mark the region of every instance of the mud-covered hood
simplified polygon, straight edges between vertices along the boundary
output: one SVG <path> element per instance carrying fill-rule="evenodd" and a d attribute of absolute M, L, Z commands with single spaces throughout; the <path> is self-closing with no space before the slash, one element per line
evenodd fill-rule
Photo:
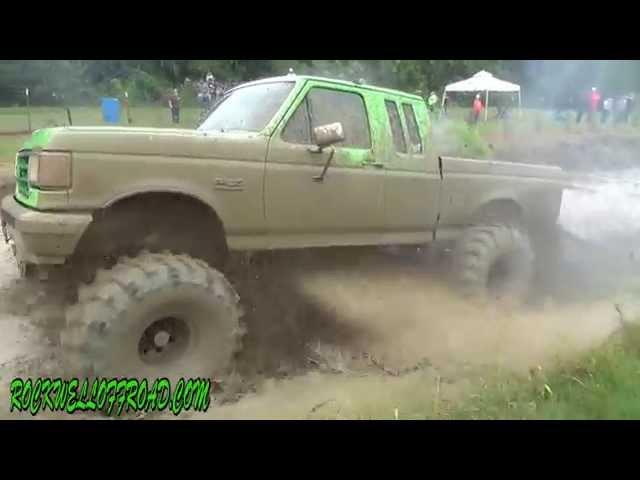
<path fill-rule="evenodd" d="M 31 138 L 24 144 L 23 149 L 40 149 L 69 151 L 77 153 L 132 154 L 165 156 L 237 158 L 243 150 L 243 145 L 250 141 L 253 145 L 259 134 L 251 132 L 232 132 L 226 133 L 208 132 L 186 129 L 113 127 L 58 127 L 35 131 Z"/>

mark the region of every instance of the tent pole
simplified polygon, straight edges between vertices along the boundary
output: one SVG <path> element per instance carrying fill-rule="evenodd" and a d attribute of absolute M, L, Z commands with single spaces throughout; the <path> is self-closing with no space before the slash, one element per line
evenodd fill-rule
<path fill-rule="evenodd" d="M 444 106 L 446 94 L 446 88 L 443 93 L 441 104 L 441 108 L 439 114 L 439 118 L 441 118 L 443 113 Z"/>
<path fill-rule="evenodd" d="M 485 122 L 487 121 L 488 117 L 488 104 L 489 92 L 490 91 L 486 90 L 485 103 Z"/>

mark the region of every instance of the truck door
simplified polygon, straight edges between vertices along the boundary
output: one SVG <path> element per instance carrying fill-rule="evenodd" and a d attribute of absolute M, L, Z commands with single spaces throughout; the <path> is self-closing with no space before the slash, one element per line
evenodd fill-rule
<path fill-rule="evenodd" d="M 367 99 L 360 91 L 339 85 L 335 87 L 310 81 L 301 92 L 271 137 L 266 164 L 265 185 L 266 222 L 273 248 L 372 243 L 376 233 L 383 229 L 384 221 L 383 195 L 384 171 L 373 165 L 373 150 L 377 147 L 369 125 Z M 313 128 L 336 122 L 342 122 L 346 140 L 335 146 L 335 153 L 323 181 L 313 179 L 321 173 L 331 151 L 331 146 L 320 153 L 314 153 Z"/>
<path fill-rule="evenodd" d="M 441 180 L 436 159 L 427 156 L 426 133 L 427 119 L 418 117 L 417 113 L 426 115 L 426 111 L 422 113 L 420 105 L 416 102 L 388 98 L 384 100 L 389 127 L 388 131 L 391 138 L 387 141 L 385 192 L 385 216 L 387 228 L 392 231 L 413 234 L 408 237 L 430 239 L 437 220 Z"/>

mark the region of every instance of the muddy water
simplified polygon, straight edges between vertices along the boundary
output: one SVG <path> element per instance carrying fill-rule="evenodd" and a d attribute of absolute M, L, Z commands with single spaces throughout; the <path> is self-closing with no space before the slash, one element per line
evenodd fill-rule
<path fill-rule="evenodd" d="M 581 183 L 587 189 L 565 192 L 559 222 L 565 229 L 586 240 L 600 243 L 604 243 L 612 239 L 626 239 L 630 241 L 640 238 L 640 169 L 633 169 L 617 172 L 597 172 L 585 176 Z"/>

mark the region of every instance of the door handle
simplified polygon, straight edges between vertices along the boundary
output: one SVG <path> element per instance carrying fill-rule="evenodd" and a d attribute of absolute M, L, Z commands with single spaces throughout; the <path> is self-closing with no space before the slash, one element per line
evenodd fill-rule
<path fill-rule="evenodd" d="M 312 177 L 313 181 L 318 182 L 323 182 L 328 169 L 335 153 L 335 148 L 331 146 L 331 151 L 329 155 L 322 171 L 321 174 L 316 176 Z"/>

